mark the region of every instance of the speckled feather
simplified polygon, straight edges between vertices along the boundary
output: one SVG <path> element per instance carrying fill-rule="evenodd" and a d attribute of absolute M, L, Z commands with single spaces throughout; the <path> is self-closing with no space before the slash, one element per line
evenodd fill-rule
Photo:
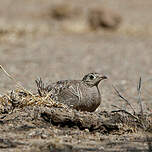
<path fill-rule="evenodd" d="M 53 83 L 47 86 L 45 89 L 49 92 L 51 91 L 51 98 L 56 101 L 63 103 L 74 108 L 78 110 L 85 111 L 91 111 L 89 112 L 95 111 L 100 104 L 101 102 L 101 97 L 100 92 L 98 88 L 98 83 L 102 80 L 100 76 L 100 78 L 101 79 L 96 82 L 92 83 L 87 80 L 90 75 L 93 76 L 94 74 L 96 75 L 100 75 L 96 73 L 89 73 L 89 74 L 84 76 L 82 80 L 64 80 Z M 106 79 L 105 75 L 104 77 L 102 76 L 103 79 Z M 95 78 L 98 79 L 98 78 L 99 77 Z"/>

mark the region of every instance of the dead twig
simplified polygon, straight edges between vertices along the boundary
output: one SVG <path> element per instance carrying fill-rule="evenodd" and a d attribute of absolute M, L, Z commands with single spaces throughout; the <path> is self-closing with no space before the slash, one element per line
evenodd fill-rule
<path fill-rule="evenodd" d="M 138 102 L 140 106 L 140 112 L 143 117 L 143 110 L 141 98 L 141 78 L 140 76 L 139 81 L 137 86 L 138 98 Z"/>
<path fill-rule="evenodd" d="M 127 99 L 121 95 L 119 91 L 112 85 L 112 86 L 119 97 L 125 101 L 130 107 L 132 110 L 135 116 L 136 113 L 134 109 Z"/>
<path fill-rule="evenodd" d="M 117 110 L 111 111 L 111 113 L 120 112 L 125 113 L 129 115 L 137 120 L 139 120 L 139 118 L 132 114 L 126 111 L 127 110 L 119 109 L 121 110 Z"/>
<path fill-rule="evenodd" d="M 16 82 L 14 83 L 18 84 L 16 85 L 20 87 L 27 92 L 32 95 L 34 95 L 32 93 L 24 88 L 19 81 L 18 81 L 13 77 L 4 69 L 2 65 L 0 65 L 0 68 L 4 73 L 7 77 L 14 81 Z"/>
<path fill-rule="evenodd" d="M 142 102 L 141 97 L 141 78 L 140 76 L 139 81 L 137 86 L 138 98 L 138 103 L 140 107 L 141 119 L 141 123 L 144 129 L 146 128 L 145 124 L 145 120 L 143 112 Z"/>
<path fill-rule="evenodd" d="M 120 107 L 112 104 L 111 106 L 116 108 L 119 109 L 123 109 Z"/>
<path fill-rule="evenodd" d="M 37 86 L 37 90 L 40 96 L 42 97 L 43 96 L 42 91 L 44 91 L 44 83 L 43 83 L 41 78 L 40 78 L 36 80 L 35 81 Z"/>

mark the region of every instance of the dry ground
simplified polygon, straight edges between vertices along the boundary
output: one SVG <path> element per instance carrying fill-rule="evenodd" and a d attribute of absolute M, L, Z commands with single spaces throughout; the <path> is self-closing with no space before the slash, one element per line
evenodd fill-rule
<path fill-rule="evenodd" d="M 145 114 L 152 112 L 152 97 L 151 93 L 152 85 L 152 71 L 151 67 L 152 63 L 152 16 L 151 12 L 152 0 L 134 0 L 130 1 L 122 0 L 113 0 L 109 1 L 105 0 L 76 0 L 78 1 L 70 0 L 15 0 L 1 0 L 0 11 L 0 64 L 29 90 L 36 93 L 36 89 L 34 80 L 39 76 L 43 78 L 46 82 L 51 82 L 63 79 L 81 79 L 83 75 L 91 71 L 101 72 L 106 74 L 110 79 L 99 86 L 101 87 L 103 100 L 98 111 L 110 111 L 116 109 L 111 106 L 112 104 L 123 107 L 124 104 L 113 91 L 112 84 L 131 102 L 137 112 L 140 110 L 137 100 L 137 85 L 140 75 L 142 79 L 142 101 Z M 113 134 L 103 134 L 99 132 L 92 133 L 87 130 L 79 130 L 78 128 L 58 127 L 41 120 L 34 124 L 28 116 L 26 121 L 26 110 L 11 118 L 7 118 L 9 124 L 3 124 L 0 120 L 0 151 L 34 151 L 64 151 L 150 151 L 151 143 L 147 141 L 147 137 L 144 133 L 140 131 L 132 133 L 126 133 L 123 135 Z M 122 22 L 116 31 L 100 29 L 96 31 L 91 30 L 87 23 L 87 15 L 89 10 L 94 7 L 112 9 L 122 17 Z M 15 89 L 15 83 L 8 79 L 1 71 L 0 76 L 0 94 L 3 94 L 10 90 Z M 59 20 L 55 19 L 51 16 L 52 9 L 56 7 L 56 4 L 61 4 L 64 3 L 64 6 L 72 9 L 67 9 L 68 15 Z M 150 139 L 151 135 L 148 131 L 148 136 Z M 20 119 L 17 115 L 23 115 Z M 13 119 L 19 119 L 17 122 Z"/>

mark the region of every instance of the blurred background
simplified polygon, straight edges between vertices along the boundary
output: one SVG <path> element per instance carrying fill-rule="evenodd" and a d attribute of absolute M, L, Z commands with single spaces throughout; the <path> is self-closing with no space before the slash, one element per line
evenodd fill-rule
<path fill-rule="evenodd" d="M 103 101 L 101 105 L 102 109 L 107 108 L 111 108 L 111 104 L 117 105 L 121 102 L 114 92 L 112 85 L 114 85 L 134 104 L 136 104 L 137 94 L 136 88 L 140 75 L 142 78 L 142 99 L 147 107 L 152 106 L 151 101 L 152 80 L 151 82 L 152 69 L 151 67 L 152 63 L 152 0 L 130 0 L 132 1 L 121 0 L 64 0 L 1 0 L 0 11 L 0 64 L 14 77 L 23 84 L 24 87 L 31 90 L 36 90 L 34 81 L 37 77 L 41 77 L 46 82 L 52 82 L 64 79 L 81 79 L 85 73 L 94 71 L 103 73 L 109 77 L 109 80 L 104 82 L 99 86 L 102 90 Z M 0 92 L 2 93 L 15 88 L 15 83 L 7 78 L 1 71 L 0 74 Z"/>

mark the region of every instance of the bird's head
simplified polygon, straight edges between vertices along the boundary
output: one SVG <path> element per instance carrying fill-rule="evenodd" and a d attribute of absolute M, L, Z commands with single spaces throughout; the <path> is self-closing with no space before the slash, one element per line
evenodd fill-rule
<path fill-rule="evenodd" d="M 107 76 L 102 75 L 98 73 L 90 73 L 86 75 L 85 75 L 82 80 L 84 82 L 89 86 L 91 87 L 96 86 L 100 83 L 101 80 L 107 79 Z"/>

